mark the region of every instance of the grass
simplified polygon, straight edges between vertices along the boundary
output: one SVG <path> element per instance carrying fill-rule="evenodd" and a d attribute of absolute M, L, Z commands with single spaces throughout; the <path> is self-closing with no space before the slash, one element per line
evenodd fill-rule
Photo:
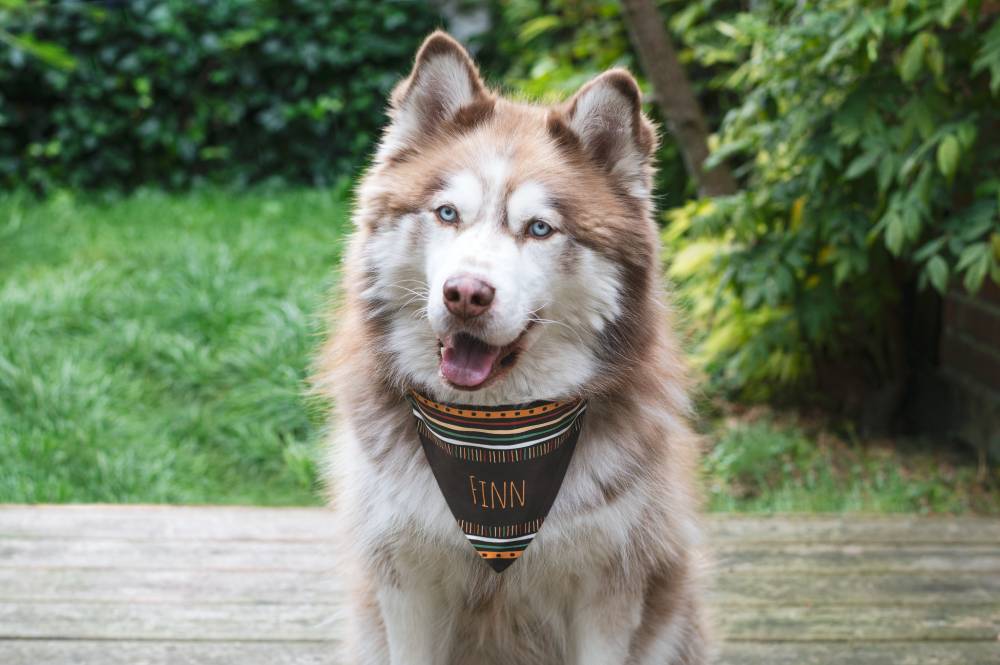
<path fill-rule="evenodd" d="M 320 414 L 302 398 L 308 364 L 320 330 L 319 315 L 332 282 L 347 224 L 344 197 L 336 192 L 302 190 L 233 192 L 210 190 L 186 194 L 143 192 L 124 198 L 79 197 L 65 193 L 39 203 L 18 195 L 0 198 L 0 502 L 131 502 L 293 504 L 318 504 L 316 462 L 321 429 Z M 975 462 L 938 451 L 843 443 L 825 434 L 760 420 L 720 427 L 705 462 L 710 507 L 715 510 L 759 511 L 1000 512 L 1000 477 L 978 478 Z"/>
<path fill-rule="evenodd" d="M 848 442 L 821 431 L 808 434 L 794 425 L 761 419 L 755 421 L 728 423 L 710 438 L 716 442 L 705 457 L 706 487 L 710 510 L 766 513 L 777 512 L 959 513 L 1000 514 L 1000 468 L 980 467 L 972 455 L 961 449 L 944 450 L 927 442 L 903 441 Z"/>
<path fill-rule="evenodd" d="M 314 452 L 318 426 L 302 399 L 303 383 L 318 327 L 316 320 L 336 266 L 347 221 L 343 196 L 321 191 L 238 193 L 210 191 L 184 195 L 144 192 L 122 199 L 97 200 L 64 194 L 39 204 L 15 195 L 0 202 L 0 502 L 148 502 L 297 504 L 316 503 Z"/>

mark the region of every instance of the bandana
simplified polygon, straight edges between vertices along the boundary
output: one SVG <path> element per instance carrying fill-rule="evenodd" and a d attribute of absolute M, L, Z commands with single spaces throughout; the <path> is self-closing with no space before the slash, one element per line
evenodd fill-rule
<path fill-rule="evenodd" d="M 443 495 L 459 526 L 481 558 L 499 573 L 515 562 L 534 539 L 553 503 L 562 483 L 578 438 L 587 404 L 581 400 L 559 402 L 541 401 L 518 405 L 483 407 L 434 402 L 414 392 L 409 397 L 424 452 Z"/>

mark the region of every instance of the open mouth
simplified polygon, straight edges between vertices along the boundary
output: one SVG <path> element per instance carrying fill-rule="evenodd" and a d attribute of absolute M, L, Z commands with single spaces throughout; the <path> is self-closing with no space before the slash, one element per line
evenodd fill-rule
<path fill-rule="evenodd" d="M 444 380 L 453 387 L 462 390 L 477 390 L 491 383 L 515 366 L 521 349 L 520 342 L 533 324 L 532 321 L 514 341 L 503 346 L 493 346 L 466 332 L 455 333 L 439 341 L 440 362 L 439 369 Z"/>

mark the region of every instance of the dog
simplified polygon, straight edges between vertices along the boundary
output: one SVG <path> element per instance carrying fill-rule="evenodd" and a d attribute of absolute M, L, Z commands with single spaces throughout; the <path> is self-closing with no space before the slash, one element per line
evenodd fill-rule
<path fill-rule="evenodd" d="M 319 352 L 314 385 L 334 403 L 326 476 L 339 529 L 337 568 L 345 581 L 346 623 L 338 663 L 345 665 L 574 664 L 694 665 L 707 662 L 710 642 L 702 607 L 702 551 L 696 475 L 698 440 L 690 428 L 689 385 L 663 292 L 652 193 L 657 132 L 641 110 L 641 91 L 629 72 L 616 68 L 597 76 L 563 104 L 550 107 L 512 101 L 487 88 L 466 49 L 440 30 L 428 37 L 417 53 L 412 71 L 390 94 L 388 123 L 372 163 L 358 187 L 331 335 Z M 517 405 L 539 400 L 586 400 L 587 411 L 560 490 L 531 546 L 501 575 L 485 564 L 458 527 L 422 449 L 411 391 L 443 405 Z"/>

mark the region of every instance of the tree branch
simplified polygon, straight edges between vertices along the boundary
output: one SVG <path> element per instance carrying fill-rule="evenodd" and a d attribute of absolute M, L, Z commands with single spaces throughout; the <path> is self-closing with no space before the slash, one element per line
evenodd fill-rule
<path fill-rule="evenodd" d="M 642 67 L 656 94 L 657 103 L 667 123 L 670 133 L 674 135 L 679 145 L 687 171 L 696 182 L 699 194 L 710 197 L 732 194 L 738 191 L 738 186 L 728 167 L 724 163 L 705 171 L 704 164 L 709 154 L 708 141 L 709 130 L 704 114 L 680 63 L 663 18 L 652 0 L 622 0 L 623 15 Z"/>

